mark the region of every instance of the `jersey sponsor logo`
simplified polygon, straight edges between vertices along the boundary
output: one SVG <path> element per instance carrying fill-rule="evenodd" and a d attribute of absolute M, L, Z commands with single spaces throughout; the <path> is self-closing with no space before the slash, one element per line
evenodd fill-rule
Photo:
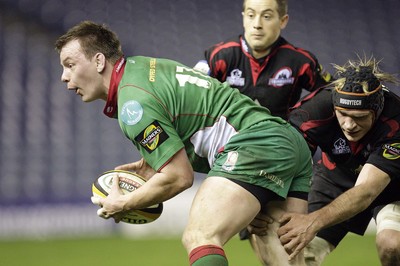
<path fill-rule="evenodd" d="M 143 115 L 143 109 L 139 102 L 132 100 L 127 102 L 122 106 L 121 113 L 121 121 L 127 125 L 134 125 L 138 123 L 141 119 Z"/>
<path fill-rule="evenodd" d="M 390 144 L 385 144 L 382 146 L 383 152 L 383 156 L 387 159 L 391 160 L 395 160 L 400 158 L 400 143 L 394 143 Z"/>
<path fill-rule="evenodd" d="M 342 138 L 340 138 L 334 142 L 334 150 L 333 148 L 332 153 L 336 155 L 340 154 L 344 154 L 349 153 L 351 152 L 350 148 L 347 144 L 345 140 Z"/>
<path fill-rule="evenodd" d="M 280 187 L 282 188 L 284 187 L 284 183 L 282 179 L 273 174 L 265 172 L 266 171 L 261 170 L 259 174 L 259 176 L 261 176 L 265 177 L 275 183 Z"/>
<path fill-rule="evenodd" d="M 155 58 L 151 58 L 149 62 L 149 81 L 151 82 L 155 82 L 156 74 L 156 60 Z"/>
<path fill-rule="evenodd" d="M 362 100 L 352 100 L 341 98 L 339 99 L 339 103 L 344 105 L 351 106 L 362 106 Z"/>
<path fill-rule="evenodd" d="M 230 76 L 226 78 L 227 82 L 231 85 L 238 86 L 244 86 L 245 82 L 245 80 L 246 79 L 242 78 L 242 71 L 238 69 L 235 69 L 231 71 Z"/>
<path fill-rule="evenodd" d="M 292 71 L 289 67 L 285 67 L 283 68 L 282 68 L 277 72 L 273 75 L 273 77 L 269 79 L 268 84 L 268 85 L 276 87 L 281 87 L 287 84 L 292 84 L 294 83 L 294 79 L 292 76 Z"/>
<path fill-rule="evenodd" d="M 165 132 L 161 126 L 158 121 L 154 121 L 149 125 L 134 139 L 138 142 L 139 142 L 142 147 L 144 147 L 147 152 L 151 153 L 158 147 L 166 140 L 169 138 L 168 134 Z"/>
<path fill-rule="evenodd" d="M 239 155 L 238 152 L 234 151 L 229 151 L 231 152 L 228 152 L 227 158 L 223 165 L 222 164 L 222 169 L 229 172 L 233 171 L 236 165 L 238 158 Z"/>

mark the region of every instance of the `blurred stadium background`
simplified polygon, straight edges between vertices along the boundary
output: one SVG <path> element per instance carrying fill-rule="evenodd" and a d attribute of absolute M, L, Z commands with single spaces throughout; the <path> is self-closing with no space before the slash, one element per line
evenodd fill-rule
<path fill-rule="evenodd" d="M 203 175 L 198 175 L 199 182 L 191 189 L 166 203 L 162 217 L 156 223 L 140 226 L 116 226 L 110 221 L 104 221 L 96 216 L 96 207 L 90 203 L 91 183 L 102 172 L 139 158 L 135 148 L 123 136 L 116 121 L 107 118 L 102 114 L 103 102 L 86 105 L 60 82 L 61 68 L 58 55 L 52 47 L 56 38 L 77 22 L 88 19 L 107 24 L 119 34 L 126 55 L 141 55 L 170 58 L 191 66 L 203 57 L 204 48 L 242 32 L 241 8 L 243 0 L 113 0 L 0 0 L 0 240 L 22 238 L 44 239 L 53 237 L 107 234 L 117 232 L 134 237 L 153 235 L 179 235 L 186 221 L 191 200 Z M 282 35 L 295 45 L 312 51 L 327 70 L 332 71 L 331 63 L 342 64 L 359 54 L 373 55 L 379 59 L 383 59 L 381 66 L 387 72 L 398 73 L 400 68 L 399 0 L 327 0 L 323 1 L 307 0 L 296 1 L 292 0 L 289 4 L 290 23 Z M 390 88 L 399 94 L 399 87 Z"/>

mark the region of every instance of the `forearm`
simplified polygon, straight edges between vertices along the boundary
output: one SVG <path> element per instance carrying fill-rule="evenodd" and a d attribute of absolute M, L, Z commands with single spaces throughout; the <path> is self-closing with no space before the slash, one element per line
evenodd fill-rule
<path fill-rule="evenodd" d="M 316 232 L 324 228 L 337 224 L 346 220 L 352 217 L 362 211 L 366 209 L 372 202 L 376 197 L 375 193 L 371 193 L 370 189 L 365 186 L 361 185 L 352 188 L 347 191 L 341 195 L 332 202 L 326 206 L 319 210 L 314 212 L 310 215 L 314 217 L 314 221 L 312 225 L 313 228 Z"/>
<path fill-rule="evenodd" d="M 123 207 L 124 210 L 140 209 L 148 207 L 165 201 L 170 199 L 188 188 L 191 185 L 186 185 L 186 182 L 182 182 L 179 180 L 173 180 L 164 173 L 156 173 L 153 177 L 148 180 L 143 186 L 136 190 L 124 196 L 123 199 L 124 202 Z"/>

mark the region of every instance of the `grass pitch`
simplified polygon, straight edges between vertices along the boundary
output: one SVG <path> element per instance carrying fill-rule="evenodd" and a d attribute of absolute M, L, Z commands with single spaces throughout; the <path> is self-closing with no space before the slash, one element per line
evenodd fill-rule
<path fill-rule="evenodd" d="M 144 266 L 184 266 L 188 265 L 186 253 L 179 239 L 152 239 L 134 240 L 116 236 L 105 238 L 60 239 L 41 241 L 0 241 L 0 265 L 9 266 L 91 266 L 137 265 Z M 322 266 L 376 266 L 380 265 L 375 247 L 375 237 L 371 235 L 364 236 L 348 235 L 334 252 L 328 257 Z M 256 266 L 260 265 L 247 242 L 234 238 L 224 247 L 230 262 L 230 266 Z"/>

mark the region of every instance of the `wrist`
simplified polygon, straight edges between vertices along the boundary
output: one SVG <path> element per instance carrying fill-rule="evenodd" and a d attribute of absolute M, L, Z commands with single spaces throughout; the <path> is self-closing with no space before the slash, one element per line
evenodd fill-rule
<path fill-rule="evenodd" d="M 324 226 L 323 224 L 323 220 L 319 214 L 318 211 L 314 212 L 309 214 L 312 221 L 310 224 L 309 230 L 314 231 L 312 232 L 317 232 L 321 230 Z"/>

